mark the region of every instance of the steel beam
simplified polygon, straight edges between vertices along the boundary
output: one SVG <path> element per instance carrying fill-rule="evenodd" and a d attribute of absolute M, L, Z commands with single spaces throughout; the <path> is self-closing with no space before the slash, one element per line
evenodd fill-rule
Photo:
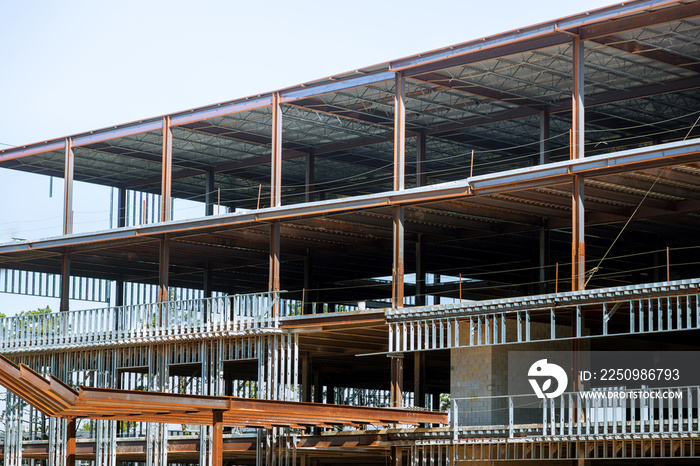
<path fill-rule="evenodd" d="M 73 195 L 74 173 L 74 160 L 73 143 L 71 138 L 67 138 L 65 141 L 65 152 L 64 175 L 64 198 L 63 221 L 63 235 L 69 235 L 73 233 Z"/>
<path fill-rule="evenodd" d="M 406 113 L 405 106 L 405 79 L 401 73 L 396 73 L 395 79 L 394 102 L 394 158 L 393 162 L 394 170 L 394 190 L 399 191 L 403 190 L 405 185 L 405 117 Z"/>
<path fill-rule="evenodd" d="M 169 239 L 165 237 L 160 241 L 159 256 L 159 302 L 167 302 L 169 299 L 169 246 Z"/>
<path fill-rule="evenodd" d="M 395 207 L 393 221 L 393 243 L 392 247 L 393 251 L 392 286 L 392 308 L 402 308 L 404 304 L 404 283 L 405 263 L 404 238 L 405 234 L 404 229 L 404 207 Z"/>
<path fill-rule="evenodd" d="M 171 202 L 172 180 L 172 145 L 173 141 L 170 117 L 167 116 L 163 118 L 162 166 L 161 183 L 161 222 L 166 222 L 171 220 Z"/>
<path fill-rule="evenodd" d="M 270 182 L 271 188 L 271 198 L 270 203 L 271 207 L 277 207 L 281 205 L 281 188 L 282 176 L 281 172 L 282 164 L 282 112 L 279 93 L 274 93 L 272 101 L 272 124 L 271 147 L 271 178 Z"/>

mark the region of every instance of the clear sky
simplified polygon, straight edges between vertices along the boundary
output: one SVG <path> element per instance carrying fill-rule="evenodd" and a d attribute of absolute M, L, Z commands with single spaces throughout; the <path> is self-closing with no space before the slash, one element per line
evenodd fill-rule
<path fill-rule="evenodd" d="M 555 1 L 551 0 L 502 0 L 384 1 L 380 0 L 328 1 L 178 1 L 44 1 L 0 1 L 0 147 L 28 144 L 195 107 L 270 91 L 422 52 L 613 4 L 606 0 Z M 0 169 L 0 242 L 57 235 L 60 231 L 62 202 L 62 179 L 53 179 L 53 197 L 49 197 L 49 178 Z M 109 190 L 75 186 L 76 231 L 102 230 L 108 226 Z M 0 295 L 0 312 L 56 305 L 54 300 Z"/>

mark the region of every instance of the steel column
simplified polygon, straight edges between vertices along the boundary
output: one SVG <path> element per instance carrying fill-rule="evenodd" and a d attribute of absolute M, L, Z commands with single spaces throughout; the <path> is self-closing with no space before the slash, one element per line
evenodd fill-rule
<path fill-rule="evenodd" d="M 414 405 L 417 407 L 425 407 L 425 351 L 416 351 L 414 354 Z"/>
<path fill-rule="evenodd" d="M 272 123 L 271 146 L 271 207 L 277 207 L 281 205 L 281 182 L 282 178 L 281 174 L 282 162 L 282 113 L 279 93 L 274 93 L 272 100 Z"/>
<path fill-rule="evenodd" d="M 415 305 L 426 305 L 426 276 L 424 252 L 422 241 L 422 234 L 418 234 L 415 245 L 416 277 L 416 292 Z"/>
<path fill-rule="evenodd" d="M 315 155 L 313 150 L 311 148 L 308 153 L 306 157 L 306 167 L 305 190 L 305 202 L 312 202 L 315 198 L 314 190 L 315 176 Z"/>
<path fill-rule="evenodd" d="M 124 305 L 124 281 L 123 279 L 119 279 L 115 281 L 115 303 L 114 305 L 118 307 Z"/>
<path fill-rule="evenodd" d="M 403 361 L 404 355 L 400 353 L 393 353 L 389 355 L 391 362 L 391 384 L 390 399 L 391 407 L 403 407 Z"/>
<path fill-rule="evenodd" d="M 127 195 L 125 187 L 118 187 L 117 216 L 117 227 L 121 228 L 126 226 L 126 199 Z"/>
<path fill-rule="evenodd" d="M 420 187 L 426 185 L 425 159 L 426 153 L 426 132 L 422 130 L 417 133 L 416 139 L 416 187 Z"/>
<path fill-rule="evenodd" d="M 213 413 L 212 445 L 212 466 L 223 466 L 223 411 L 219 410 L 215 410 Z"/>
<path fill-rule="evenodd" d="M 64 184 L 64 198 L 63 221 L 63 235 L 69 235 L 73 233 L 73 192 L 74 170 L 74 156 L 71 138 L 67 138 L 65 142 Z"/>
<path fill-rule="evenodd" d="M 574 174 L 572 188 L 572 290 L 576 291 L 585 289 L 585 239 L 584 230 L 585 226 L 584 197 L 584 180 L 579 176 Z M 571 156 L 572 159 L 580 159 L 584 157 L 584 144 L 585 140 L 584 121 L 584 48 L 583 41 L 576 34 L 573 38 L 573 78 Z"/>
<path fill-rule="evenodd" d="M 67 252 L 62 255 L 61 274 L 61 282 L 60 305 L 59 307 L 61 312 L 65 312 L 69 311 L 70 305 L 69 306 L 70 292 L 70 254 Z"/>
<path fill-rule="evenodd" d="M 281 234 L 280 222 L 272 222 L 270 229 L 270 241 L 269 264 L 269 276 L 268 291 L 275 292 L 280 291 L 280 232 Z M 273 316 L 277 316 L 278 306 L 273 306 Z"/>
<path fill-rule="evenodd" d="M 312 263 L 311 253 L 308 248 L 304 257 L 303 269 L 303 281 L 302 302 L 303 306 L 302 310 L 302 314 L 311 314 L 313 309 L 313 304 L 312 300 L 310 296 L 309 289 L 311 285 Z"/>
<path fill-rule="evenodd" d="M 395 74 L 394 112 L 394 159 L 393 163 L 394 169 L 394 190 L 397 191 L 403 190 L 405 186 L 405 81 L 401 72 Z"/>
<path fill-rule="evenodd" d="M 68 418 L 66 426 L 65 452 L 66 458 L 65 466 L 75 466 L 76 462 L 76 418 Z"/>
<path fill-rule="evenodd" d="M 548 292 L 549 286 L 549 281 L 551 274 L 549 269 L 550 255 L 550 232 L 548 224 L 548 219 L 544 218 L 542 227 L 540 227 L 539 236 L 539 294 L 544 294 Z"/>
<path fill-rule="evenodd" d="M 170 117 L 167 116 L 163 118 L 163 126 L 162 163 L 161 188 L 161 222 L 166 222 L 171 220 L 171 196 L 172 174 L 172 133 Z"/>
<path fill-rule="evenodd" d="M 159 302 L 165 302 L 169 300 L 169 241 L 166 236 L 160 241 L 159 260 Z"/>
<path fill-rule="evenodd" d="M 540 112 L 540 126 L 539 163 L 540 165 L 549 163 L 550 155 L 549 151 L 551 147 L 550 140 L 550 114 L 549 107 L 545 106 Z"/>
<path fill-rule="evenodd" d="M 393 257 L 392 280 L 392 308 L 402 308 L 404 304 L 404 275 L 405 271 L 404 262 L 404 207 L 395 207 L 393 221 Z"/>
<path fill-rule="evenodd" d="M 215 189 L 214 176 L 215 174 L 213 170 L 207 170 L 206 174 L 205 183 L 205 216 L 210 216 L 214 214 L 214 201 L 215 197 L 214 190 Z"/>
<path fill-rule="evenodd" d="M 206 300 L 206 298 L 211 298 L 213 290 L 212 289 L 212 278 L 213 272 L 210 264 L 206 264 L 203 270 L 203 296 Z"/>

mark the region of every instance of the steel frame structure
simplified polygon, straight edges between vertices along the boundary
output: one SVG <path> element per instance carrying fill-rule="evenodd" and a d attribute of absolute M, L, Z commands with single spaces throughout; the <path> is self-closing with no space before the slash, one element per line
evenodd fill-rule
<path fill-rule="evenodd" d="M 546 341 L 641 347 L 650 339 L 660 345 L 694 348 L 699 326 L 697 230 L 700 224 L 700 141 L 695 138 L 700 91 L 700 1 L 636 0 L 256 96 L 0 151 L 0 167 L 64 178 L 62 227 L 55 237 L 0 244 L 0 291 L 61 297 L 60 312 L 0 319 L 0 352 L 42 375 L 52 375 L 77 386 L 283 401 L 437 408 L 456 374 L 450 368 L 450 353 L 508 344 L 531 349 Z M 418 429 L 302 430 L 280 418 L 252 430 L 223 431 L 226 415 L 216 415 L 191 436 L 160 423 L 103 419 L 77 422 L 49 419 L 13 395 L 8 395 L 3 456 L 9 466 L 41 461 L 60 466 L 79 460 L 110 466 L 126 461 L 155 466 L 172 462 L 286 464 L 331 464 L 352 459 L 369 464 L 452 464 L 471 461 L 590 460 L 694 457 L 699 433 L 689 414 L 674 421 L 681 430 L 578 436 L 573 419 L 558 432 L 552 418 L 536 426 L 488 426 L 475 430 L 461 425 L 455 412 L 450 429 L 433 425 Z M 110 230 L 86 231 L 75 222 L 74 197 L 84 182 L 116 189 L 109 208 Z M 200 202 L 204 216 L 174 220 L 178 198 Z M 105 302 L 106 307 L 83 311 L 70 310 L 70 298 Z M 531 325 L 546 329 L 546 338 L 530 338 Z"/>

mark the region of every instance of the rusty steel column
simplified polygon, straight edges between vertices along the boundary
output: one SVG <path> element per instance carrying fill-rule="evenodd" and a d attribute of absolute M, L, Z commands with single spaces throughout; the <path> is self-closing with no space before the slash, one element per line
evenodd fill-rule
<path fill-rule="evenodd" d="M 310 149 L 306 157 L 306 166 L 305 189 L 305 202 L 312 202 L 315 198 L 314 190 L 315 176 L 315 155 L 313 149 Z"/>
<path fill-rule="evenodd" d="M 273 292 L 280 292 L 280 232 L 281 230 L 279 221 L 275 221 L 270 228 L 270 241 L 269 264 L 269 278 L 268 291 Z M 273 309 L 273 316 L 277 316 L 277 305 Z"/>
<path fill-rule="evenodd" d="M 63 235 L 69 235 L 73 233 L 73 192 L 74 170 L 74 156 L 71 138 L 67 138 L 65 142 L 64 184 L 64 199 L 63 222 Z"/>
<path fill-rule="evenodd" d="M 282 113 L 279 93 L 274 93 L 272 101 L 272 124 L 271 147 L 271 198 L 270 202 L 271 207 L 279 207 L 281 204 L 281 179 L 282 157 Z"/>
<path fill-rule="evenodd" d="M 165 237 L 160 241 L 159 260 L 159 302 L 165 302 L 169 300 L 169 241 L 167 237 Z"/>
<path fill-rule="evenodd" d="M 223 429 L 224 425 L 223 420 L 223 410 L 213 410 L 212 447 L 212 466 L 223 466 Z"/>
<path fill-rule="evenodd" d="M 404 190 L 405 184 L 405 80 L 399 71 L 395 76 L 394 113 L 394 190 L 399 191 Z M 392 276 L 392 307 L 397 308 L 403 307 L 404 300 L 404 207 L 395 207 L 393 223 L 393 253 Z"/>
<path fill-rule="evenodd" d="M 416 135 L 416 187 L 425 186 L 426 182 L 425 164 L 426 148 L 426 133 L 422 130 Z"/>
<path fill-rule="evenodd" d="M 163 120 L 162 168 L 161 185 L 161 222 L 166 222 L 171 220 L 171 196 L 172 174 L 172 133 L 170 117 L 166 116 Z"/>
<path fill-rule="evenodd" d="M 405 271 L 404 258 L 404 207 L 394 207 L 393 230 L 393 257 L 392 280 L 392 308 L 402 308 L 404 305 L 404 275 Z"/>
<path fill-rule="evenodd" d="M 70 283 L 70 253 L 66 252 L 62 255 L 61 274 L 61 281 L 60 302 L 59 309 L 61 312 L 65 312 L 69 311 Z"/>
<path fill-rule="evenodd" d="M 391 455 L 390 461 L 390 465 L 393 466 L 402 466 L 403 462 L 402 455 L 402 447 L 392 446 L 390 455 Z"/>
<path fill-rule="evenodd" d="M 404 355 L 401 353 L 393 353 L 389 355 L 391 362 L 391 384 L 390 399 L 391 407 L 403 407 L 403 361 Z"/>
<path fill-rule="evenodd" d="M 69 418 L 67 419 L 65 452 L 66 458 L 65 466 L 75 466 L 76 462 L 76 418 Z M 60 419 L 57 421 L 60 422 Z"/>
<path fill-rule="evenodd" d="M 206 171 L 205 180 L 205 216 L 210 216 L 214 214 L 214 204 L 216 197 L 214 192 L 215 188 L 214 171 L 210 169 Z"/>
<path fill-rule="evenodd" d="M 425 407 L 425 352 L 421 351 L 416 351 L 414 354 L 414 405 L 417 407 Z"/>
<path fill-rule="evenodd" d="M 212 297 L 213 293 L 212 285 L 213 279 L 213 271 L 211 265 L 207 263 L 204 267 L 203 272 L 203 297 L 206 299 Z"/>
<path fill-rule="evenodd" d="M 539 262 L 539 288 L 538 293 L 543 294 L 548 293 L 550 288 L 551 288 L 549 282 L 551 276 L 551 272 L 549 268 L 550 258 L 550 235 L 549 222 L 547 218 L 542 218 L 543 224 L 540 228 L 539 235 L 539 252 L 538 256 Z"/>
<path fill-rule="evenodd" d="M 585 240 L 584 181 L 579 175 L 574 175 L 572 185 L 572 291 L 585 289 Z M 583 42 L 578 35 L 573 37 L 573 79 L 572 114 L 571 158 L 579 159 L 584 157 L 584 144 L 585 140 L 584 121 L 584 49 Z"/>

